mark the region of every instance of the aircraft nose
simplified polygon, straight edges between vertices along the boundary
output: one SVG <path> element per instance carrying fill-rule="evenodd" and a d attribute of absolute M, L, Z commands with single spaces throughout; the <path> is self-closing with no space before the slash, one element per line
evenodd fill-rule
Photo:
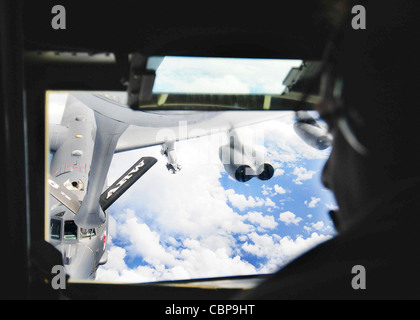
<path fill-rule="evenodd" d="M 94 266 L 94 258 L 95 256 L 92 250 L 87 246 L 83 244 L 79 243 L 70 244 L 64 245 L 62 250 L 63 256 L 63 260 L 66 272 L 70 277 L 71 280 L 80 280 L 93 279 L 94 275 L 92 274 L 92 270 Z"/>

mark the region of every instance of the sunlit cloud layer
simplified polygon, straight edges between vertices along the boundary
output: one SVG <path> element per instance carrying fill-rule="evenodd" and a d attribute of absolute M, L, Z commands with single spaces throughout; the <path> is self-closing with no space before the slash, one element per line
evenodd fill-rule
<path fill-rule="evenodd" d="M 217 141 L 201 138 L 177 143 L 177 157 L 183 168 L 177 175 L 170 174 L 165 168 L 165 160 L 160 153 L 160 146 L 115 155 L 108 179 L 113 181 L 141 156 L 152 155 L 159 159 L 158 163 L 117 202 L 110 209 L 112 220 L 110 232 L 109 255 L 110 263 L 99 268 L 97 278 L 104 281 L 132 281 L 136 282 L 252 274 L 273 272 L 302 252 L 332 237 L 335 232 L 327 216 L 327 205 L 334 203 L 330 194 L 321 188 L 319 177 L 322 165 L 316 170 L 305 167 L 308 162 L 324 163 L 329 151 L 310 150 L 293 131 L 293 115 L 289 114 L 266 125 L 265 146 L 271 146 L 267 151 L 267 157 L 283 171 L 268 181 L 252 179 L 245 184 L 229 179 L 215 153 L 210 153 L 216 158 L 208 160 L 209 164 L 204 164 L 197 153 L 201 148 L 218 149 Z M 282 134 L 272 135 L 273 130 L 286 132 L 289 138 L 286 143 Z M 288 159 L 283 156 L 284 150 L 288 150 Z M 300 200 L 303 192 L 308 195 Z M 183 164 L 183 159 L 188 159 L 187 163 Z"/>

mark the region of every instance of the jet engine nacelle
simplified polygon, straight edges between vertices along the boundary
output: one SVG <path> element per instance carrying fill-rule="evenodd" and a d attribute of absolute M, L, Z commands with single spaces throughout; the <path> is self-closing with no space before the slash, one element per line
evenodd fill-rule
<path fill-rule="evenodd" d="M 315 148 L 319 150 L 323 150 L 327 148 L 331 145 L 332 139 L 331 135 L 325 129 L 320 126 L 314 118 L 310 116 L 308 112 L 302 111 L 298 112 L 297 122 L 294 123 L 294 129 L 298 136 L 306 143 L 310 146 Z"/>
<path fill-rule="evenodd" d="M 274 167 L 270 164 L 264 161 L 264 148 L 260 147 L 252 147 L 242 144 L 237 135 L 233 134 L 230 137 L 230 143 L 227 144 L 220 147 L 219 152 L 219 156 L 226 171 L 231 177 L 240 182 L 248 182 L 251 178 L 256 177 L 261 180 L 268 180 L 272 178 L 274 174 Z"/>
<path fill-rule="evenodd" d="M 271 179 L 273 177 L 275 170 L 273 166 L 269 163 L 263 163 L 259 168 L 260 173 L 257 176 L 257 178 L 264 181 L 267 180 Z"/>

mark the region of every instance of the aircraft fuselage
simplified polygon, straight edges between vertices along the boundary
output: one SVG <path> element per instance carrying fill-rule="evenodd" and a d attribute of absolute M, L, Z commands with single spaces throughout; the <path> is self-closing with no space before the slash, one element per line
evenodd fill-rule
<path fill-rule="evenodd" d="M 85 197 L 88 183 L 88 178 L 91 165 L 96 129 L 95 119 L 93 111 L 74 98 L 69 96 L 61 124 L 62 130 L 54 132 L 49 137 L 56 149 L 52 157 L 50 165 L 50 176 L 59 184 L 74 194 L 81 203 Z M 106 214 L 106 222 L 96 228 L 86 229 L 81 228 L 75 224 L 75 213 L 65 206 L 60 201 L 49 195 L 50 217 L 49 241 L 62 253 L 66 273 L 73 279 L 94 279 L 99 265 L 106 263 L 107 258 L 106 247 L 108 223 L 108 214 Z"/>

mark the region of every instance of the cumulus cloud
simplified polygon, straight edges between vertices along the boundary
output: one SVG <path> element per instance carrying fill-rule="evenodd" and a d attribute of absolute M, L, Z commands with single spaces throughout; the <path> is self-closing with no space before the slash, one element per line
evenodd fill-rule
<path fill-rule="evenodd" d="M 302 228 L 308 233 L 309 233 L 313 231 L 322 232 L 329 234 L 331 234 L 333 233 L 333 229 L 330 224 L 327 224 L 322 221 L 318 221 L 316 222 L 308 223 Z"/>
<path fill-rule="evenodd" d="M 267 195 L 271 194 L 270 191 L 272 191 L 273 188 L 269 187 L 264 184 L 262 186 L 263 191 L 262 189 L 262 193 L 263 195 Z"/>
<path fill-rule="evenodd" d="M 338 210 L 338 206 L 334 204 L 330 204 L 326 203 L 325 206 L 330 210 Z"/>
<path fill-rule="evenodd" d="M 262 184 L 262 189 L 261 193 L 266 196 L 269 195 L 272 197 L 276 195 L 286 194 L 286 190 L 282 187 L 277 184 L 276 183 L 273 187 L 269 187 L 264 184 L 263 186 Z M 273 190 L 274 188 L 274 192 Z"/>
<path fill-rule="evenodd" d="M 288 236 L 284 237 L 280 237 L 275 235 L 263 234 L 261 235 L 253 232 L 248 236 L 249 240 L 242 245 L 243 250 L 260 258 L 265 258 L 268 260 L 265 264 L 259 271 L 262 273 L 270 273 L 276 271 L 281 266 L 286 264 L 296 257 L 320 243 L 332 238 L 330 235 L 321 235 L 317 233 L 312 233 L 310 237 L 306 238 L 302 236 L 298 236 L 294 239 Z"/>
<path fill-rule="evenodd" d="M 315 223 L 312 223 L 312 228 L 314 228 L 316 230 L 320 230 L 324 228 L 324 223 L 321 221 L 319 221 Z"/>
<path fill-rule="evenodd" d="M 276 184 L 275 183 L 274 188 L 275 192 L 278 194 L 285 194 L 286 192 L 286 190 L 282 187 Z"/>
<path fill-rule="evenodd" d="M 275 177 L 283 175 L 285 171 L 283 169 L 277 168 L 276 167 L 273 177 Z"/>
<path fill-rule="evenodd" d="M 273 216 L 265 215 L 261 212 L 248 212 L 244 217 L 249 221 L 252 223 L 257 225 L 263 229 L 271 229 L 275 228 L 278 224 L 275 220 Z"/>
<path fill-rule="evenodd" d="M 264 200 L 260 198 L 257 197 L 255 198 L 251 196 L 248 196 L 248 198 L 242 194 L 236 194 L 233 189 L 229 189 L 228 191 L 232 191 L 233 193 L 228 195 L 229 200 L 232 205 L 233 206 L 237 208 L 241 211 L 243 211 L 247 208 L 249 208 L 260 207 L 264 205 Z"/>
<path fill-rule="evenodd" d="M 298 225 L 301 220 L 302 222 L 302 218 L 298 217 L 293 213 L 289 211 L 284 212 L 280 213 L 279 218 L 279 220 L 283 222 L 287 225 L 293 224 Z"/>
<path fill-rule="evenodd" d="M 135 216 L 135 212 L 133 210 L 127 209 L 124 223 L 120 224 L 118 232 L 120 236 L 127 241 L 128 244 L 125 249 L 133 256 L 143 257 L 147 263 L 154 265 L 162 263 L 166 265 L 172 266 L 176 263 L 174 257 L 165 249 L 161 243 L 160 235 L 156 231 L 152 231 L 147 224 L 143 223 L 139 218 Z"/>
<path fill-rule="evenodd" d="M 113 206 L 110 228 L 109 259 L 107 264 L 98 269 L 97 279 L 104 281 L 139 282 L 262 273 L 271 272 L 297 255 L 296 250 L 303 250 L 328 237 L 315 235 L 305 239 L 298 237 L 294 240 L 288 237 L 281 238 L 276 235 L 261 235 L 256 233 L 274 229 L 279 225 L 273 216 L 255 211 L 240 215 L 227 204 L 240 211 L 250 208 L 274 209 L 277 205 L 268 197 L 249 196 L 238 193 L 233 189 L 224 189 L 220 182 L 222 167 L 215 165 L 207 167 L 205 171 L 192 161 L 177 175 L 169 175 L 164 166 L 164 161 L 160 161 Z M 116 178 L 127 169 L 127 155 L 123 159 L 116 155 L 112 165 L 115 170 L 109 180 Z M 160 149 L 156 147 L 131 152 L 131 159 L 128 163 L 133 163 L 142 155 L 152 155 L 160 159 Z M 279 214 L 279 220 L 287 225 L 293 224 L 298 225 L 302 219 L 289 211 Z M 266 259 L 266 263 L 253 265 L 241 256 L 241 251 Z M 261 188 L 264 192 L 281 193 L 284 188 L 277 186 Z M 141 259 L 141 263 L 131 267 L 127 264 L 134 259 Z M 194 157 L 194 148 L 184 149 L 190 157 Z M 178 160 L 185 157 L 181 142 Z"/>
<path fill-rule="evenodd" d="M 140 220 L 134 211 L 127 209 L 121 216 L 116 230 L 119 236 L 119 241 L 124 243 L 124 248 L 113 243 L 109 243 L 109 262 L 98 270 L 97 280 L 104 281 L 137 282 L 147 282 L 151 281 L 185 279 L 241 274 L 251 274 L 256 273 L 256 269 L 232 250 L 235 241 L 228 233 L 211 235 L 203 238 L 195 239 L 188 237 L 181 241 L 169 236 L 166 242 L 158 232 L 152 230 Z M 125 261 L 140 258 L 145 262 L 134 268 L 129 268 Z M 269 219 L 258 221 L 267 226 Z M 250 220 L 254 216 L 250 215 Z"/>
<path fill-rule="evenodd" d="M 274 202 L 269 198 L 266 198 L 265 201 L 265 206 L 274 208 L 278 208 Z"/>
<path fill-rule="evenodd" d="M 312 197 L 311 196 L 311 201 L 308 202 L 307 200 L 304 201 L 305 205 L 307 205 L 308 208 L 315 208 L 320 201 L 321 200 L 320 198 Z"/>
<path fill-rule="evenodd" d="M 307 180 L 312 179 L 313 175 L 317 172 L 310 170 L 305 169 L 307 168 L 301 167 L 295 167 L 293 173 L 295 176 L 296 174 L 296 179 L 293 180 L 294 183 L 300 185 L 302 184 L 302 180 Z"/>
<path fill-rule="evenodd" d="M 237 208 L 241 211 L 243 211 L 248 208 L 262 207 L 263 206 L 272 207 L 276 208 L 277 207 L 273 201 L 270 198 L 266 197 L 265 199 L 258 197 L 249 196 L 247 197 L 242 194 L 236 194 L 234 190 L 230 188 L 227 192 L 229 201 L 232 205 L 233 207 Z"/>

